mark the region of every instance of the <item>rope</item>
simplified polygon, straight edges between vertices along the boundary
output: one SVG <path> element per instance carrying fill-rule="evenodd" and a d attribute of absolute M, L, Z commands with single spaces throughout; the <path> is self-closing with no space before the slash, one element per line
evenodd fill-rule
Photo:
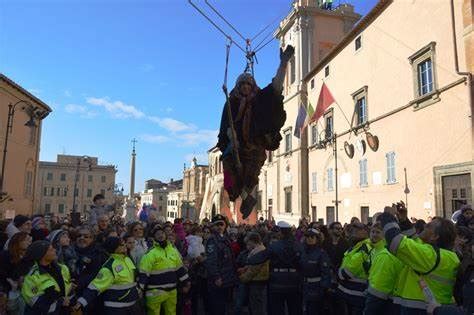
<path fill-rule="evenodd" d="M 225 107 L 227 110 L 227 115 L 229 124 L 231 131 L 231 139 L 229 139 L 231 142 L 233 154 L 236 163 L 237 173 L 241 174 L 242 167 L 237 146 L 237 137 L 233 121 L 231 106 L 229 99 L 227 84 L 228 70 L 230 50 L 231 46 L 233 42 L 231 39 L 226 45 L 226 61 L 224 79 L 223 87 L 223 91 L 226 97 L 226 102 Z"/>

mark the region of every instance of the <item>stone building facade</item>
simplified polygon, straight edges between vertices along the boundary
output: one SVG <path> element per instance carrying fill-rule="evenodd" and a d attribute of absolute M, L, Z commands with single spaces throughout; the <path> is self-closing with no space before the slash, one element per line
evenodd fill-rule
<path fill-rule="evenodd" d="M 61 217 L 67 216 L 73 209 L 74 199 L 76 206 L 76 210 L 82 214 L 87 214 L 94 196 L 99 193 L 105 196 L 107 204 L 112 205 L 116 203 L 114 194 L 115 190 L 115 176 L 117 171 L 114 165 L 99 165 L 97 157 L 92 157 L 68 155 L 57 155 L 57 162 L 40 161 L 37 185 L 37 189 L 38 193 L 35 199 L 34 213 L 57 215 Z"/>
<path fill-rule="evenodd" d="M 190 168 L 185 168 L 183 172 L 183 195 L 181 213 L 181 218 L 188 219 L 195 221 L 199 219 L 201 209 L 204 195 L 206 188 L 206 177 L 209 171 L 209 167 L 206 165 L 201 165 L 197 164 L 197 159 L 193 158 Z"/>
<path fill-rule="evenodd" d="M 0 154 L 0 165 L 4 165 L 4 173 L 0 173 L 0 178 L 3 177 L 3 187 L 0 187 L 0 218 L 11 218 L 18 214 L 30 215 L 35 212 L 34 201 L 38 194 L 37 185 L 38 178 L 39 158 L 43 120 L 52 111 L 50 107 L 25 89 L 4 75 L 0 73 L 0 149 L 2 153 L 5 149 L 7 126 L 7 120 L 9 116 L 9 104 L 14 111 L 9 132 L 5 158 Z"/>

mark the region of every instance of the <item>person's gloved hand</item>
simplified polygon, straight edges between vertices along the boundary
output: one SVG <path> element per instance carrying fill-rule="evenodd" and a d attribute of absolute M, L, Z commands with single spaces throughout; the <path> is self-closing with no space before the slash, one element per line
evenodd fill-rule
<path fill-rule="evenodd" d="M 285 63 L 289 61 L 293 56 L 295 52 L 295 50 L 293 46 L 292 45 L 288 45 L 285 50 L 284 52 L 282 48 L 280 48 L 280 61 Z"/>

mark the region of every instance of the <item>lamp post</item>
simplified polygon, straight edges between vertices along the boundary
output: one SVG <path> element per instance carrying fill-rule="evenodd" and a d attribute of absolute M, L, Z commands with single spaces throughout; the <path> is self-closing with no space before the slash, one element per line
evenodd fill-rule
<path fill-rule="evenodd" d="M 71 222 L 73 226 L 78 226 L 80 223 L 80 214 L 81 213 L 77 212 L 76 205 L 76 198 L 78 194 L 77 191 L 77 186 L 79 178 L 80 168 L 82 160 L 83 161 L 89 163 L 88 167 L 90 171 L 92 164 L 91 159 L 87 156 L 83 156 L 78 158 L 77 157 L 77 162 L 76 167 L 74 184 L 73 197 L 73 203 L 71 217 Z"/>
<path fill-rule="evenodd" d="M 410 193 L 410 189 L 408 188 L 407 177 L 407 172 L 406 168 L 404 168 L 405 182 L 405 187 L 404 191 L 405 195 L 405 200 L 406 198 L 405 203 L 406 207 L 408 207 L 408 194 Z"/>
<path fill-rule="evenodd" d="M 8 144 L 9 136 L 12 132 L 13 126 L 13 122 L 16 106 L 23 103 L 33 108 L 33 113 L 35 109 L 32 104 L 25 100 L 21 100 L 13 104 L 8 104 L 8 111 L 6 129 L 4 144 L 3 150 L 3 154 L 1 170 L 0 185 L 0 202 L 8 195 L 4 190 L 5 169 L 6 163 L 7 146 Z M 33 115 L 30 115 L 30 119 L 24 125 L 31 128 L 37 127 L 34 121 Z M 25 109 L 26 107 L 21 108 Z"/>

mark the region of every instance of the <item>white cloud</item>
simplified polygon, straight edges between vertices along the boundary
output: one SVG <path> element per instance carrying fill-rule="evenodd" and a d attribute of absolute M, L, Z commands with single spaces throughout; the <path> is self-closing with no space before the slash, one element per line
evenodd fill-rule
<path fill-rule="evenodd" d="M 139 67 L 139 70 L 146 73 L 151 72 L 155 69 L 155 66 L 151 64 L 144 64 Z"/>
<path fill-rule="evenodd" d="M 177 137 L 183 141 L 183 145 L 187 146 L 191 146 L 206 145 L 209 149 L 216 144 L 217 140 L 218 130 L 201 129 L 194 132 L 191 132 L 178 135 Z"/>
<path fill-rule="evenodd" d="M 140 139 L 146 142 L 151 143 L 156 143 L 158 144 L 170 141 L 171 140 L 169 137 L 161 135 L 155 135 L 145 134 L 140 136 Z"/>
<path fill-rule="evenodd" d="M 152 116 L 148 118 L 153 122 L 157 123 L 158 124 L 163 128 L 173 133 L 187 131 L 195 130 L 197 128 L 192 124 L 187 124 L 185 123 L 172 118 L 162 118 L 154 116 Z"/>
<path fill-rule="evenodd" d="M 135 118 L 137 119 L 142 118 L 146 115 L 134 106 L 126 104 L 121 101 L 110 101 L 108 97 L 102 98 L 88 97 L 86 100 L 88 104 L 89 104 L 105 108 L 108 112 L 112 114 L 116 118 Z"/>
<path fill-rule="evenodd" d="M 65 111 L 72 114 L 80 114 L 80 117 L 85 118 L 92 118 L 98 115 L 97 114 L 97 113 L 90 110 L 85 106 L 78 105 L 74 104 L 69 104 L 65 106 Z"/>

